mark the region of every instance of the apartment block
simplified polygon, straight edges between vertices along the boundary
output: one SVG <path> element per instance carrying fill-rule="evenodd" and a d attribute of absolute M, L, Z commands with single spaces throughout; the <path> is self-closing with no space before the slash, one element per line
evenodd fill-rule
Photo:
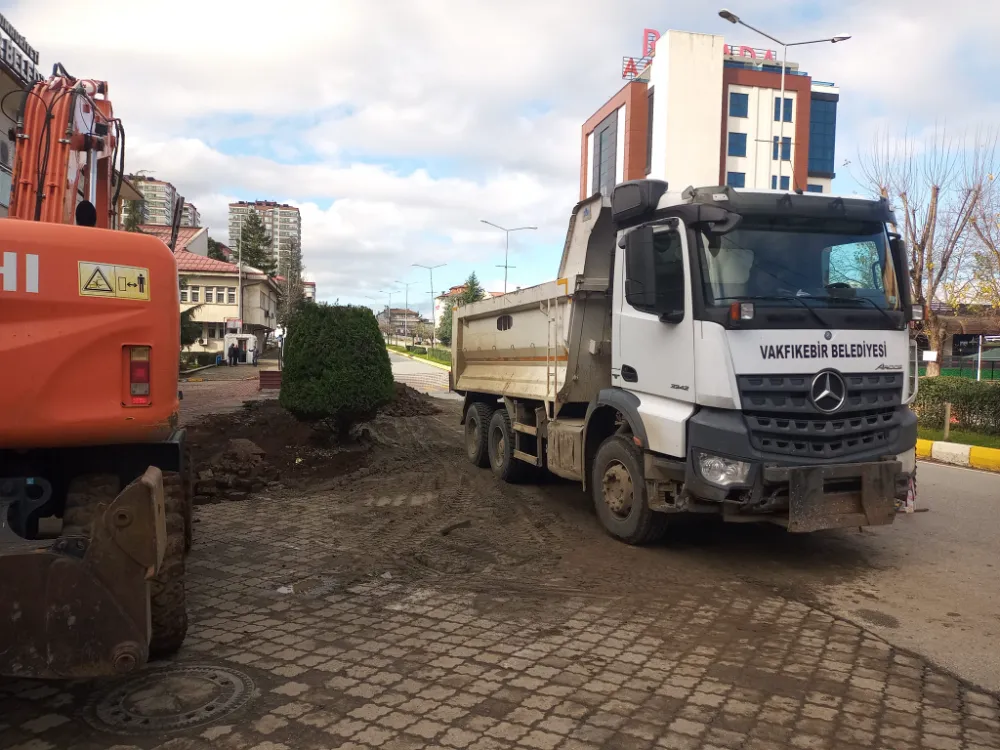
<path fill-rule="evenodd" d="M 272 256 L 279 261 L 281 252 L 289 241 L 294 241 L 301 246 L 301 220 L 299 208 L 287 204 L 264 200 L 242 201 L 229 204 L 229 246 L 237 248 L 243 223 L 251 211 L 256 211 L 261 217 L 266 230 L 272 241 Z"/>

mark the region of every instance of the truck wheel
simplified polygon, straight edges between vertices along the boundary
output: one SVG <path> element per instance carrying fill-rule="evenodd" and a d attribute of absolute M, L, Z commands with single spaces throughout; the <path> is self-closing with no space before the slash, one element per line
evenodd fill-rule
<path fill-rule="evenodd" d="M 639 545 L 651 543 L 662 537 L 666 524 L 666 517 L 662 514 L 654 512 L 648 507 L 641 452 L 626 436 L 614 435 L 603 441 L 595 457 L 591 482 L 594 502 L 599 521 L 611 535 L 628 544 Z"/>
<path fill-rule="evenodd" d="M 488 431 L 494 408 L 488 404 L 477 402 L 470 405 L 466 413 L 465 428 L 465 443 L 468 458 L 473 465 L 482 468 L 490 466 L 490 459 L 488 451 Z"/>
<path fill-rule="evenodd" d="M 509 415 L 506 408 L 501 407 L 495 411 L 489 423 L 488 436 L 488 449 L 490 466 L 494 474 L 499 478 L 509 483 L 517 483 L 524 480 L 532 467 L 513 456 L 515 438 Z"/>
<path fill-rule="evenodd" d="M 185 638 L 188 625 L 184 582 L 185 574 L 185 549 L 188 524 L 184 515 L 190 499 L 186 497 L 184 477 L 176 472 L 163 472 L 164 501 L 167 531 L 166 550 L 159 573 L 150 581 L 151 637 L 149 647 L 150 658 L 162 658 L 173 654 L 180 648 Z"/>

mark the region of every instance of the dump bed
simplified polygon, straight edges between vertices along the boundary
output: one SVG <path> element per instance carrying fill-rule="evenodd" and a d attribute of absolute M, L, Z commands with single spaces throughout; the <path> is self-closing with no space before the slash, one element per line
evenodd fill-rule
<path fill-rule="evenodd" d="M 581 202 L 573 209 L 557 280 L 456 308 L 452 336 L 454 390 L 561 403 L 589 402 L 601 388 L 610 387 L 611 349 L 611 294 L 609 283 L 613 264 L 615 235 L 610 216 L 610 203 L 599 194 Z"/>

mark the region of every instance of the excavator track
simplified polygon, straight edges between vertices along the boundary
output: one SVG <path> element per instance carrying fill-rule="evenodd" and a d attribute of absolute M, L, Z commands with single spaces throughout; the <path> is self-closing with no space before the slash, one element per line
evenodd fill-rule
<path fill-rule="evenodd" d="M 184 585 L 186 552 L 190 544 L 190 522 L 191 504 L 188 483 L 179 472 L 163 472 L 164 506 L 167 533 L 166 548 L 160 571 L 150 582 L 151 634 L 149 652 L 151 658 L 162 658 L 177 652 L 186 637 L 187 625 L 186 595 Z M 64 514 L 63 536 L 81 535 L 89 537 L 92 521 L 102 508 L 114 500 L 121 487 L 116 476 L 95 474 L 78 477 L 72 481 L 68 492 Z"/>

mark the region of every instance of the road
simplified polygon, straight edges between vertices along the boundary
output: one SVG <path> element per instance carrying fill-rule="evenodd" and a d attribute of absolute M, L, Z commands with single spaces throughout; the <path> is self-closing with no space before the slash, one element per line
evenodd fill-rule
<path fill-rule="evenodd" d="M 434 396 L 455 397 L 449 393 L 449 375 L 448 371 L 420 360 L 403 356 L 390 350 L 389 355 L 396 380 L 405 383 L 419 392 Z"/>
<path fill-rule="evenodd" d="M 919 505 L 931 508 L 877 532 L 793 536 L 773 527 L 676 525 L 663 543 L 647 549 L 622 546 L 600 531 L 587 497 L 566 481 L 509 486 L 465 462 L 457 401 L 441 398 L 437 415 L 375 419 L 365 431 L 365 451 L 354 450 L 347 475 L 316 485 L 269 489 L 243 501 L 199 506 L 189 570 L 190 633 L 178 657 L 126 681 L 43 683 L 0 679 L 0 750 L 273 750 L 466 748 L 539 750 L 777 748 L 989 750 L 1000 748 L 1000 701 L 988 688 L 998 673 L 987 643 L 998 619 L 996 574 L 998 478 L 923 464 Z M 242 397 L 231 382 L 203 383 L 199 404 L 185 399 L 185 408 L 237 409 Z M 399 378 L 431 374 L 416 366 L 392 358 Z"/>

